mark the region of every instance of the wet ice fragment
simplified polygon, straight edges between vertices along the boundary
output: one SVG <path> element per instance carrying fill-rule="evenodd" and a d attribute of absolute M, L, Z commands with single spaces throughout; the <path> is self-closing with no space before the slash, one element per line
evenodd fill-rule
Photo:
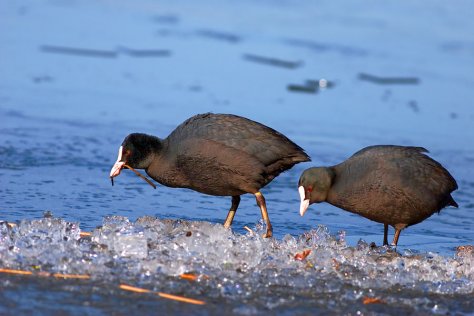
<path fill-rule="evenodd" d="M 461 249 L 454 258 L 445 257 L 432 253 L 408 252 L 398 253 L 385 247 L 372 247 L 362 239 L 354 246 L 345 244 L 343 231 L 333 237 L 324 225 L 297 236 L 286 235 L 281 239 L 263 239 L 260 234 L 234 234 L 220 224 L 143 217 L 134 222 L 123 216 L 105 217 L 102 226 L 93 230 L 91 238 L 80 238 L 80 225 L 53 217 L 22 221 L 14 228 L 0 222 L 0 266 L 15 269 L 90 275 L 92 279 L 102 279 L 113 283 L 125 281 L 156 290 L 163 289 L 196 295 L 202 294 L 215 299 L 243 300 L 254 297 L 260 297 L 262 306 L 272 309 L 291 301 L 290 296 L 301 297 L 306 295 L 315 299 L 321 295 L 335 295 L 362 304 L 363 297 L 377 297 L 379 292 L 394 291 L 398 288 L 409 288 L 419 297 L 432 295 L 459 294 L 467 295 L 474 292 L 474 266 L 471 252 Z M 191 288 L 188 281 L 179 276 L 184 273 L 198 276 Z M 303 262 L 295 260 L 294 255 L 305 250 L 311 251 Z M 267 297 L 268 289 L 281 294 L 287 301 L 282 302 L 274 297 Z M 257 223 L 255 231 L 264 231 L 263 225 Z M 242 313 L 250 312 L 243 309 L 235 312 Z"/>

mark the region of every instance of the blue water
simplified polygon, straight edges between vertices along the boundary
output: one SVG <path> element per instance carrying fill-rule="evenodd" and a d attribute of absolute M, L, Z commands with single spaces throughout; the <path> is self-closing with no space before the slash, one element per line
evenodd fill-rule
<path fill-rule="evenodd" d="M 448 209 L 402 232 L 398 251 L 431 252 L 449 258 L 454 256 L 456 246 L 474 243 L 474 173 L 474 113 L 472 107 L 474 76 L 469 70 L 474 61 L 473 22 L 468 13 L 473 8 L 471 3 L 463 2 L 455 7 L 441 1 L 404 3 L 348 1 L 343 4 L 324 1 L 309 3 L 300 1 L 260 2 L 160 2 L 142 1 L 107 3 L 66 1 L 4 2 L 0 3 L 0 27 L 9 31 L 0 33 L 0 200 L 1 220 L 15 222 L 41 218 L 46 210 L 67 221 L 78 222 L 82 230 L 89 231 L 102 224 L 105 216 L 118 215 L 134 220 L 145 215 L 166 219 L 182 219 L 222 223 L 230 206 L 230 198 L 207 196 L 189 190 L 167 188 L 159 185 L 155 191 L 131 172 L 124 171 L 111 186 L 108 174 L 124 137 L 131 132 L 143 132 L 165 137 L 180 123 L 192 115 L 209 111 L 242 115 L 275 128 L 303 147 L 312 158 L 312 162 L 297 165 L 263 189 L 276 239 L 281 240 L 286 235 L 298 236 L 324 224 L 332 236 L 344 231 L 348 247 L 356 247 L 360 239 L 380 245 L 383 237 L 382 225 L 325 204 L 311 206 L 303 219 L 298 215 L 299 201 L 296 185 L 301 171 L 311 166 L 337 164 L 362 147 L 375 144 L 395 144 L 423 146 L 454 175 L 460 188 L 453 195 L 460 207 Z M 85 284 L 65 292 L 54 287 L 43 296 L 54 301 L 80 300 L 75 293 L 91 297 L 93 308 L 82 310 L 88 313 L 110 312 L 122 298 L 112 290 L 97 294 Z M 261 217 L 252 195 L 244 196 L 232 226 L 235 234 L 245 234 L 244 226 L 255 227 Z M 42 281 L 23 280 L 7 293 L 18 311 L 31 302 L 28 298 L 18 299 L 19 292 L 31 291 L 31 300 L 36 300 L 35 292 L 50 287 Z M 406 77 L 419 79 L 416 84 L 381 84 L 360 79 L 361 72 L 381 77 Z M 329 80 L 333 85 L 313 93 L 290 91 L 288 86 L 321 79 Z M 247 53 L 295 63 L 295 68 L 258 63 L 243 58 Z M 110 52 L 107 56 L 44 50 L 44 45 Z M 297 300 L 282 309 L 288 312 L 309 312 L 312 306 Z M 167 50 L 169 55 L 132 55 L 127 49 L 148 51 Z M 449 306 L 466 298 L 440 296 L 436 299 Z M 325 310 L 350 312 L 351 299 L 343 307 Z M 262 312 L 257 305 L 241 313 Z M 146 299 L 143 306 L 154 306 L 154 299 Z M 37 307 L 46 313 L 52 310 L 44 305 Z M 386 290 L 395 298 L 400 294 Z"/>

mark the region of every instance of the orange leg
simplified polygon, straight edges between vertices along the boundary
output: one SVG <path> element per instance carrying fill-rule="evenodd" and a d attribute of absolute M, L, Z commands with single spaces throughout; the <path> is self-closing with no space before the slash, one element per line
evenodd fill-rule
<path fill-rule="evenodd" d="M 398 241 L 401 231 L 401 229 L 397 228 L 396 227 L 394 238 L 392 242 L 392 246 L 395 246 L 396 248 Z"/>
<path fill-rule="evenodd" d="M 224 227 L 227 228 L 229 228 L 232 224 L 236 211 L 239 205 L 241 199 L 240 196 L 232 196 L 232 204 L 225 221 L 224 223 Z"/>
<path fill-rule="evenodd" d="M 272 237 L 273 233 L 272 232 L 272 226 L 267 212 L 266 203 L 264 197 L 261 192 L 256 192 L 258 193 L 255 193 L 257 205 L 260 207 L 262 218 L 265 222 L 267 227 L 267 231 L 266 232 L 263 236 L 264 238 L 268 238 Z"/>

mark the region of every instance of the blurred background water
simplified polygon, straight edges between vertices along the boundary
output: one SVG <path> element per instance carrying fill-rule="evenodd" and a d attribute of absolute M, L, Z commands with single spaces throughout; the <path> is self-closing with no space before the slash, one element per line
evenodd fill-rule
<path fill-rule="evenodd" d="M 398 251 L 432 252 L 448 258 L 453 256 L 458 245 L 472 244 L 474 221 L 474 148 L 473 74 L 474 48 L 474 21 L 469 17 L 474 5 L 470 2 L 416 1 L 354 1 L 204 1 L 56 1 L 6 1 L 0 3 L 0 140 L 0 219 L 8 221 L 41 218 L 45 209 L 70 222 L 78 222 L 83 230 L 90 230 L 103 223 L 104 216 L 119 215 L 133 220 L 146 215 L 167 219 L 183 219 L 222 223 L 230 205 L 230 198 L 206 196 L 189 190 L 159 187 L 154 190 L 130 172 L 123 172 L 112 188 L 108 175 L 123 138 L 131 132 L 143 132 L 165 137 L 180 123 L 194 114 L 208 112 L 238 114 L 268 125 L 283 133 L 305 149 L 314 161 L 298 165 L 280 176 L 263 190 L 276 237 L 279 241 L 287 234 L 297 236 L 323 224 L 332 236 L 343 230 L 348 246 L 356 246 L 359 240 L 381 244 L 384 226 L 325 204 L 313 205 L 303 219 L 298 214 L 299 201 L 296 186 L 300 173 L 309 166 L 337 164 L 362 147 L 375 144 L 393 144 L 423 146 L 452 173 L 460 188 L 452 195 L 461 207 L 448 209 L 402 232 Z M 254 198 L 244 195 L 233 225 L 234 232 L 244 234 L 243 226 L 255 227 L 260 217 Z M 30 280 L 17 289 L 18 293 L 43 286 Z M 59 294 L 52 289 L 50 295 L 55 299 Z M 32 303 L 26 299 L 15 306 Z"/>

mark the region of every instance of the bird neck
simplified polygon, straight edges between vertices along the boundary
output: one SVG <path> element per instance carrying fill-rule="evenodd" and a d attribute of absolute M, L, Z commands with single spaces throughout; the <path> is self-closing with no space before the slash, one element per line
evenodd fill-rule
<path fill-rule="evenodd" d="M 139 162 L 136 167 L 140 169 L 147 169 L 152 163 L 155 160 L 160 156 L 163 150 L 163 141 L 159 138 L 155 136 L 143 134 L 141 141 L 137 147 L 141 155 Z"/>

